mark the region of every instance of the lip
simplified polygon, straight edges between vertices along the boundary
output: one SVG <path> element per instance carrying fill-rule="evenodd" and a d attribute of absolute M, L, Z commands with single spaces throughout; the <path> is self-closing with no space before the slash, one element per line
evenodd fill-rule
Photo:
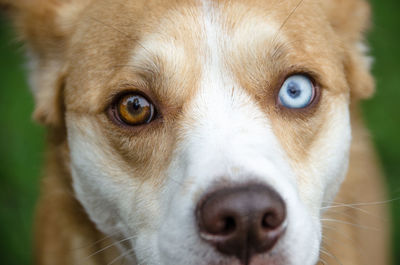
<path fill-rule="evenodd" d="M 257 255 L 253 257 L 251 261 L 247 264 L 242 263 L 239 261 L 235 259 L 231 258 L 227 258 L 227 260 L 225 261 L 211 262 L 207 264 L 210 265 L 288 265 L 288 263 L 284 257 L 278 253 L 274 253 L 276 254 L 269 254 Z"/>

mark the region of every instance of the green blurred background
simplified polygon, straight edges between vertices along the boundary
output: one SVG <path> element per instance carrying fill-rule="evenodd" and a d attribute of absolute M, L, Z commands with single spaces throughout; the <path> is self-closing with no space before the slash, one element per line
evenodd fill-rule
<path fill-rule="evenodd" d="M 4 18 L 0 16 L 0 264 L 9 265 L 24 265 L 31 264 L 32 224 L 35 204 L 38 194 L 44 147 L 44 129 L 32 122 L 33 100 L 28 88 L 23 52 L 20 44 L 15 41 L 15 36 Z M 381 159 L 386 176 L 391 199 L 400 198 L 400 23 L 400 1 L 396 0 L 372 1 L 374 13 L 373 23 L 374 27 L 370 35 L 371 52 L 375 59 L 374 72 L 377 82 L 377 92 L 374 98 L 364 103 L 363 107 L 366 119 Z M 394 264 L 400 265 L 400 201 L 395 201 L 390 204 L 393 214 L 393 221 L 395 232 L 393 238 L 395 243 L 393 249 Z"/>

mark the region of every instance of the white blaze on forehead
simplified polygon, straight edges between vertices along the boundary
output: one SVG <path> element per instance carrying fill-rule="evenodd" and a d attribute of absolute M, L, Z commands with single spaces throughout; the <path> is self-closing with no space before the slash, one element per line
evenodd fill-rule
<path fill-rule="evenodd" d="M 217 73 L 225 68 L 224 61 L 228 61 L 231 59 L 226 56 L 235 55 L 244 51 L 252 55 L 254 50 L 262 46 L 265 48 L 260 52 L 267 51 L 269 42 L 272 40 L 277 43 L 284 43 L 286 38 L 284 34 L 278 30 L 280 26 L 275 20 L 272 15 L 258 14 L 258 11 L 240 3 L 233 4 L 229 2 L 224 4 L 209 0 L 202 0 L 203 15 L 200 22 L 204 27 L 204 35 L 208 49 L 207 58 L 208 60 L 205 66 L 212 66 L 212 70 L 218 70 L 213 73 Z"/>
<path fill-rule="evenodd" d="M 234 32 L 230 32 L 224 26 L 227 21 L 220 12 L 220 7 L 215 5 L 214 1 L 202 1 L 203 14 L 200 22 L 203 26 L 203 31 L 206 53 L 200 55 L 203 67 L 198 92 L 189 108 L 191 112 L 188 115 L 195 124 L 188 124 L 184 130 L 188 136 L 188 150 L 197 154 L 192 156 L 203 158 L 190 165 L 196 167 L 211 178 L 221 177 L 229 174 L 231 168 L 241 168 L 244 172 L 248 166 L 247 173 L 257 175 L 258 173 L 265 176 L 266 172 L 255 172 L 259 168 L 273 163 L 277 167 L 288 168 L 288 164 L 284 159 L 284 153 L 272 131 L 268 118 L 239 84 L 227 65 L 226 51 L 236 46 L 246 44 L 240 43 L 243 39 L 258 38 L 264 40 L 272 36 L 272 32 L 277 32 L 274 24 L 268 25 L 265 21 L 261 22 L 253 18 L 237 27 Z M 268 174 L 272 174 L 273 169 L 270 168 Z M 203 172 L 209 167 L 209 173 Z"/>
<path fill-rule="evenodd" d="M 203 1 L 203 19 L 202 23 L 200 23 L 204 25 L 204 36 L 206 41 L 207 47 L 207 52 L 205 60 L 205 75 L 211 73 L 206 70 L 210 68 L 213 70 L 219 71 L 223 69 L 221 66 L 221 52 L 223 47 L 224 41 L 227 37 L 222 30 L 221 26 L 218 22 L 219 18 L 216 10 L 212 7 L 212 3 L 209 1 Z M 215 74 L 221 74 L 213 72 Z"/>

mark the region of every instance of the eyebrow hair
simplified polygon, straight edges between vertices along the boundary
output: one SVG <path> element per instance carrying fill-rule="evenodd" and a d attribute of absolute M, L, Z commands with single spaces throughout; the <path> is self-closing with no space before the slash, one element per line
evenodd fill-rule
<path fill-rule="evenodd" d="M 274 60 L 278 60 L 282 59 L 282 57 L 289 53 L 289 52 L 291 49 L 291 45 L 294 43 L 301 41 L 302 40 L 295 40 L 288 42 L 282 41 L 278 41 L 278 39 L 274 37 L 271 41 L 271 49 L 273 50 L 271 53 L 271 59 Z"/>

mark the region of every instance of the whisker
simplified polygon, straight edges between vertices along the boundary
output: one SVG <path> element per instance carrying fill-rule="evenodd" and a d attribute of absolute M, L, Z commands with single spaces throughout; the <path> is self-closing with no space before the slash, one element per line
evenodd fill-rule
<path fill-rule="evenodd" d="M 331 209 L 337 209 L 344 208 L 353 209 L 372 217 L 383 222 L 388 222 L 390 221 L 386 218 L 382 216 L 374 214 L 366 210 L 361 208 L 363 206 L 375 206 L 382 205 L 396 201 L 400 201 L 400 198 L 396 198 L 390 200 L 374 202 L 360 203 L 347 204 L 345 203 L 333 203 L 333 205 L 321 207 L 320 210 L 325 210 L 329 212 L 339 213 L 338 211 L 334 211 Z M 359 206 L 361 207 L 356 207 Z"/>
<path fill-rule="evenodd" d="M 320 252 L 321 252 L 326 255 L 334 259 L 339 265 L 343 265 L 337 257 L 331 253 L 327 251 L 322 248 L 321 247 Z"/>
<path fill-rule="evenodd" d="M 349 213 L 339 210 L 329 210 L 329 212 L 325 213 L 324 213 L 323 217 L 326 218 L 330 218 L 337 219 L 334 217 L 342 217 L 345 219 L 347 219 L 352 222 L 355 223 L 360 220 L 359 219 L 358 216 L 353 213 Z M 382 217 L 366 213 L 364 214 L 366 214 L 374 218 L 375 218 L 384 222 L 386 221 L 388 221 L 383 218 Z"/>
<path fill-rule="evenodd" d="M 335 240 L 324 235 L 322 235 L 323 241 L 322 243 L 327 246 L 331 248 L 331 244 L 326 241 L 328 241 L 332 243 L 335 243 L 346 244 L 350 246 L 358 245 L 355 239 L 351 238 L 347 235 L 343 233 L 337 233 L 340 235 L 347 240 Z M 330 229 L 336 232 L 337 229 L 336 229 L 332 227 L 325 227 L 323 228 Z M 359 247 L 363 254 L 366 253 L 364 248 Z M 362 255 L 361 253 L 357 251 L 357 253 L 360 257 Z"/>
<path fill-rule="evenodd" d="M 389 203 L 393 202 L 400 201 L 400 197 L 396 198 L 383 201 L 371 202 L 351 203 L 353 204 L 341 203 L 332 203 L 337 205 L 321 207 L 322 208 L 327 208 L 332 207 L 330 208 L 345 206 L 343 205 L 350 206 L 369 206 L 380 205 Z"/>
<path fill-rule="evenodd" d="M 324 259 L 320 257 L 319 260 L 323 265 L 328 265 L 328 264 Z"/>
<path fill-rule="evenodd" d="M 102 248 L 91 254 L 82 260 L 82 262 L 83 262 L 96 255 L 112 247 L 117 245 L 118 244 L 122 243 L 135 238 L 137 236 L 131 236 L 118 241 L 112 243 Z"/>
<path fill-rule="evenodd" d="M 381 232 L 381 230 L 375 227 L 370 227 L 362 225 L 349 222 L 341 220 L 329 218 L 322 218 L 321 221 L 332 222 L 340 223 L 341 224 L 345 224 L 356 227 L 362 229 L 369 230 L 367 231 Z"/>
<path fill-rule="evenodd" d="M 118 256 L 106 265 L 111 265 L 113 264 L 119 260 L 126 257 L 128 254 L 133 253 L 133 249 L 131 249 L 127 251 Z"/>
<path fill-rule="evenodd" d="M 322 227 L 325 229 L 333 231 L 337 234 L 341 236 L 347 240 L 351 241 L 350 243 L 354 244 L 357 242 L 352 238 L 348 236 L 348 235 L 344 233 L 332 226 L 326 225 L 324 224 Z M 323 238 L 328 240 L 331 241 L 335 241 L 331 238 L 326 237 L 328 236 L 323 235 L 322 236 Z M 343 242 L 342 240 L 341 243 Z M 324 243 L 326 243 L 325 241 Z"/>
<path fill-rule="evenodd" d="M 293 15 L 298 9 L 300 6 L 304 1 L 305 0 L 300 0 L 297 4 L 289 14 L 282 24 L 281 25 L 276 34 L 277 35 L 279 34 L 282 29 Z"/>
<path fill-rule="evenodd" d="M 361 246 L 360 245 L 355 239 L 350 237 L 346 234 L 342 232 L 338 232 L 338 231 L 336 228 L 327 226 L 323 226 L 324 229 L 328 229 L 334 231 L 335 231 L 335 233 L 341 236 L 347 240 L 335 240 L 324 235 L 322 235 L 323 240 L 323 244 L 328 246 L 329 247 L 332 245 L 326 241 L 328 241 L 334 243 L 338 243 L 342 244 L 343 243 L 348 245 L 352 247 L 357 246 L 357 250 L 356 253 L 359 257 L 366 256 L 364 255 L 368 256 L 368 252 Z"/>
<path fill-rule="evenodd" d="M 86 244 L 81 246 L 76 246 L 78 247 L 71 248 L 72 251 L 84 248 L 89 248 L 95 246 L 95 245 L 104 241 L 108 239 L 110 239 L 114 236 L 120 233 L 118 232 L 114 232 L 116 233 L 113 233 L 109 235 L 104 236 L 103 238 L 99 239 L 92 243 L 88 243 L 86 246 Z"/>
<path fill-rule="evenodd" d="M 354 210 L 356 210 L 367 215 L 384 221 L 389 221 L 381 216 L 378 216 L 374 214 L 373 214 L 366 210 L 361 208 L 349 205 L 333 205 L 335 206 L 327 207 L 323 207 L 321 208 L 322 210 L 326 210 L 330 212 L 337 213 L 341 213 L 338 211 L 333 211 L 332 209 L 342 208 L 346 208 Z"/>

